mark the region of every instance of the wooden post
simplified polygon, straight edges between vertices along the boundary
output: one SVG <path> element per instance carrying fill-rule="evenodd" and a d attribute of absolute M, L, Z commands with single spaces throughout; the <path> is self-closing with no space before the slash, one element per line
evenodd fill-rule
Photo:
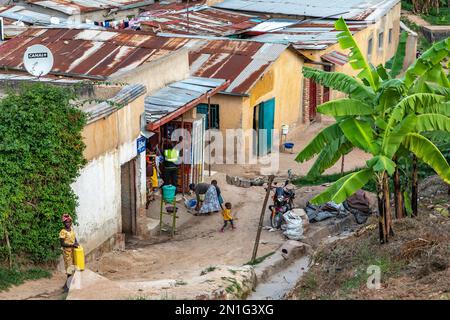
<path fill-rule="evenodd" d="M 182 114 L 181 117 L 181 126 L 183 134 L 182 140 L 183 138 L 182 145 L 183 155 L 182 159 L 181 168 L 181 174 L 182 192 L 183 197 L 185 194 L 185 158 L 185 148 L 184 129 L 184 114 Z"/>
<path fill-rule="evenodd" d="M 341 174 L 343 177 L 344 171 L 345 156 L 345 155 L 342 156 L 341 169 Z"/>
<path fill-rule="evenodd" d="M 412 198 L 411 202 L 413 214 L 413 216 L 417 216 L 418 214 L 418 169 L 417 158 L 414 154 L 413 157 L 413 166 L 412 171 L 413 169 L 412 176 Z"/>
<path fill-rule="evenodd" d="M 211 144 L 211 108 L 210 97 L 208 95 L 208 119 L 209 124 L 208 126 L 209 140 L 210 146 Z M 211 147 L 209 149 L 209 165 L 208 163 L 209 171 L 209 177 L 211 177 Z"/>
<path fill-rule="evenodd" d="M 252 263 L 255 261 L 257 254 L 260 238 L 261 233 L 263 225 L 265 211 L 266 211 L 267 204 L 270 194 L 273 181 L 275 177 L 274 175 L 270 175 L 268 183 L 268 187 L 262 209 L 260 217 L 259 225 L 258 227 L 257 234 L 254 247 L 251 261 Z"/>
<path fill-rule="evenodd" d="M 8 251 L 9 261 L 9 267 L 11 270 L 13 266 L 12 255 L 12 251 L 9 239 L 9 235 L 7 231 L 5 229 L 5 235 L 6 243 Z"/>

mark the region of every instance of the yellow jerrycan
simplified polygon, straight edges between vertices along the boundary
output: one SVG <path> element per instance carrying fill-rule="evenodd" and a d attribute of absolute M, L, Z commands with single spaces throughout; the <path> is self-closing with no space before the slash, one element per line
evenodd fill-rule
<path fill-rule="evenodd" d="M 85 260 L 84 251 L 82 247 L 80 245 L 78 248 L 74 248 L 73 254 L 74 256 L 74 264 L 77 269 L 81 271 L 83 271 L 85 268 Z"/>

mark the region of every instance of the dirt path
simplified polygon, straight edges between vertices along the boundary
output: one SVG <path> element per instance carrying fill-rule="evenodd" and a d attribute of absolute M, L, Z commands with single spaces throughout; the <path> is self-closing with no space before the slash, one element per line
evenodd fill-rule
<path fill-rule="evenodd" d="M 122 252 L 114 252 L 107 254 L 89 268 L 112 280 L 132 279 L 137 280 L 182 279 L 198 276 L 201 271 L 210 266 L 225 265 L 242 265 L 250 260 L 255 238 L 264 193 L 264 189 L 260 187 L 255 187 L 244 189 L 225 184 L 225 174 L 218 174 L 212 177 L 219 181 L 225 201 L 233 203 L 237 229 L 233 231 L 227 230 L 223 233 L 218 232 L 223 222 L 220 212 L 209 216 L 190 216 L 185 224 L 178 228 L 178 233 L 173 240 L 151 245 L 143 243 L 135 245 L 133 249 Z M 278 248 L 284 240 L 281 233 L 264 231 L 261 238 L 261 245 L 259 251 L 260 256 L 272 252 Z M 181 208 L 178 215 L 190 215 L 185 208 Z M 158 240 L 157 236 L 154 240 Z"/>
<path fill-rule="evenodd" d="M 322 122 L 311 124 L 306 130 L 300 126 L 289 133 L 287 141 L 294 143 L 293 151 L 283 152 L 279 153 L 279 166 L 276 174 L 282 176 L 286 176 L 289 169 L 293 174 L 299 176 L 303 176 L 307 174 L 316 159 L 314 158 L 303 163 L 297 163 L 295 159 L 297 155 L 321 130 L 334 122 L 334 119 L 324 116 Z M 226 173 L 232 176 L 238 176 L 252 178 L 261 174 L 261 168 L 269 166 L 257 165 L 214 165 L 213 170 Z M 354 150 L 345 157 L 344 166 L 344 170 L 349 171 L 364 166 L 366 161 L 371 158 L 369 155 L 360 150 Z M 324 174 L 339 173 L 341 170 L 341 161 L 339 160 L 336 164 L 327 170 Z"/>
<path fill-rule="evenodd" d="M 50 279 L 44 279 L 29 281 L 19 286 L 12 287 L 9 290 L 0 292 L 0 300 L 59 300 L 64 299 L 65 295 L 63 292 L 62 287 L 66 279 L 65 275 L 59 272 L 55 272 Z"/>
<path fill-rule="evenodd" d="M 427 26 L 431 24 L 425 20 L 421 17 L 416 15 L 409 11 L 403 10 L 402 9 L 401 15 L 405 17 L 411 22 L 414 23 L 419 26 Z"/>

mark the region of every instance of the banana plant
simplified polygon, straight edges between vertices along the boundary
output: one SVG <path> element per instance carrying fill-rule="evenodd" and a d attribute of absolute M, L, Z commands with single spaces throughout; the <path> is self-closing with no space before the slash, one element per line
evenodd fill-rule
<path fill-rule="evenodd" d="M 325 170 L 335 164 L 340 157 L 348 153 L 356 147 L 372 154 L 373 158 L 367 162 L 367 167 L 341 178 L 326 191 L 313 199 L 312 203 L 320 204 L 329 201 L 342 202 L 372 179 L 377 182 L 380 232 L 380 242 L 387 242 L 389 234 L 392 234 L 389 183 L 389 179 L 396 171 L 397 165 L 395 161 L 400 154 L 399 150 L 407 150 L 432 167 L 446 182 L 450 181 L 449 165 L 443 156 L 433 143 L 420 133 L 424 131 L 449 130 L 447 96 L 439 92 L 415 94 L 422 77 L 432 72 L 445 57 L 443 51 L 449 52 L 450 41 L 444 41 L 431 48 L 413 65 L 408 70 L 402 79 L 395 79 L 402 67 L 405 50 L 406 36 L 402 34 L 396 56 L 386 65 L 375 68 L 366 61 L 343 20 L 339 19 L 336 23 L 336 29 L 344 31 L 337 37 L 343 49 L 350 49 L 350 62 L 353 68 L 360 71 L 358 79 L 341 73 L 324 71 L 308 68 L 304 68 L 304 75 L 318 83 L 347 94 L 348 98 L 328 102 L 318 107 L 318 112 L 333 116 L 337 122 L 321 131 L 297 157 L 297 161 L 302 162 L 318 156 L 308 175 L 320 175 Z"/>

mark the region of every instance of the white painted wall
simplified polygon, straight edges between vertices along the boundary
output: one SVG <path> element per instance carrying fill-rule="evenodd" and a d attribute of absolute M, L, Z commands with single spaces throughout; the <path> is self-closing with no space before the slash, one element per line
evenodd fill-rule
<path fill-rule="evenodd" d="M 137 137 L 131 141 L 124 144 L 117 149 L 103 155 L 89 162 L 83 169 L 79 177 L 72 187 L 79 198 L 79 203 L 77 210 L 78 221 L 79 225 L 74 227 L 79 241 L 84 248 L 86 254 L 90 252 L 121 231 L 122 227 L 121 214 L 121 166 L 131 160 L 137 157 L 136 141 Z M 136 164 L 136 172 L 137 208 L 136 212 L 139 212 L 139 208 L 145 200 L 145 173 L 145 154 L 141 154 L 137 159 Z"/>

